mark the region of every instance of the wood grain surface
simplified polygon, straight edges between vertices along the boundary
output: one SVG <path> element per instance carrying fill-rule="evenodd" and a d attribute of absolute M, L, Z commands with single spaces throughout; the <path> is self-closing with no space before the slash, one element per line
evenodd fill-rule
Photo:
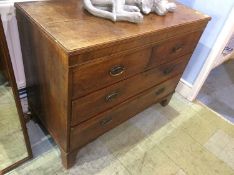
<path fill-rule="evenodd" d="M 64 167 L 69 168 L 75 163 L 76 155 L 80 147 L 84 145 L 110 129 L 118 125 L 154 103 L 160 102 L 163 106 L 168 104 L 170 99 L 196 45 L 210 18 L 208 16 L 179 4 L 176 11 L 165 16 L 159 16 L 152 14 L 145 16 L 143 23 L 138 25 L 125 22 L 114 23 L 110 21 L 92 16 L 83 9 L 83 4 L 81 0 L 56 0 L 52 1 L 15 3 L 20 35 L 27 85 L 30 110 L 38 116 L 42 123 L 48 130 L 59 146 Z M 100 128 L 100 123 L 109 124 L 109 115 L 114 117 L 113 123 L 104 128 Z"/>

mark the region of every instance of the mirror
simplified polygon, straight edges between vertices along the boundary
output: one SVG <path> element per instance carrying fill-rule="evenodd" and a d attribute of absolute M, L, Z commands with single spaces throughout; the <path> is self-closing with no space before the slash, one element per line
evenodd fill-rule
<path fill-rule="evenodd" d="M 23 116 L 22 108 L 20 102 L 18 91 L 15 79 L 7 45 L 3 27 L 1 19 L 0 21 L 0 174 L 3 174 L 13 169 L 32 157 L 32 154 L 26 127 L 26 122 Z"/>

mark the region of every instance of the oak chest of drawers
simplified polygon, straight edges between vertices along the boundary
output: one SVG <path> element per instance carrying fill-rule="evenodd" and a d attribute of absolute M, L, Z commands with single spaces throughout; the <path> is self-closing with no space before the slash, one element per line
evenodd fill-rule
<path fill-rule="evenodd" d="M 89 15 L 82 7 L 82 1 L 75 0 L 17 3 L 16 8 L 24 64 L 27 83 L 30 110 L 36 114 L 60 147 L 63 165 L 68 168 L 74 164 L 77 151 L 83 146 L 104 133 L 120 124 L 155 103 L 159 102 L 163 105 L 167 105 L 192 54 L 206 25 L 210 19 L 209 17 L 179 4 L 176 12 L 163 17 L 152 14 L 145 16 L 143 23 L 138 25 L 124 22 L 115 23 Z"/>

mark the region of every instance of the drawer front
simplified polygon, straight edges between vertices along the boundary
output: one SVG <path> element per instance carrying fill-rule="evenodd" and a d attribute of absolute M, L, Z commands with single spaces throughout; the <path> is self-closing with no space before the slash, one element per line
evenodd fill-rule
<path fill-rule="evenodd" d="M 107 131 L 115 127 L 130 118 L 143 110 L 156 102 L 158 102 L 168 95 L 173 93 L 179 80 L 181 75 L 178 76 L 150 89 L 127 101 L 89 120 L 75 127 L 71 128 L 70 143 L 70 150 L 78 149 L 88 143 L 92 140 L 101 135 Z"/>
<path fill-rule="evenodd" d="M 73 101 L 72 106 L 72 122 L 71 122 L 73 126 L 78 124 L 96 115 L 101 112 L 105 111 L 107 109 L 112 107 L 117 104 L 122 102 L 135 95 L 160 83 L 170 78 L 182 73 L 186 65 L 190 55 L 188 55 L 169 63 L 165 64 L 158 67 L 136 75 L 128 79 L 115 84 L 90 94 L 86 96 Z"/>
<path fill-rule="evenodd" d="M 199 40 L 202 33 L 199 31 L 197 32 L 195 32 L 188 35 L 185 35 L 179 38 L 175 38 L 157 45 L 152 49 L 152 53 L 150 61 L 150 63 L 148 64 L 153 65 L 162 64 L 166 62 L 171 61 L 186 54 L 193 52 Z"/>
<path fill-rule="evenodd" d="M 131 51 L 131 53 L 125 54 L 121 56 L 108 57 L 102 58 L 92 62 L 73 68 L 72 77 L 72 95 L 73 99 L 86 95 L 94 91 L 105 87 L 127 78 L 136 74 L 170 61 L 192 52 L 196 46 L 197 42 L 200 37 L 201 31 L 181 36 L 159 43 L 153 47 L 143 49 L 135 51 Z"/>
<path fill-rule="evenodd" d="M 147 63 L 151 56 L 151 48 L 146 48 L 148 49 L 138 50 L 137 52 L 124 55 L 117 57 L 105 58 L 80 67 L 73 71 L 73 98 L 77 98 L 93 91 L 114 83 L 131 76 L 145 69 Z"/>

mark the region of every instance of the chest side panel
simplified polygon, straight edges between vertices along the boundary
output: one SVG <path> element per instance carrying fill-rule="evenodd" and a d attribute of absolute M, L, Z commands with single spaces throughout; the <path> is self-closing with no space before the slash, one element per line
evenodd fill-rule
<path fill-rule="evenodd" d="M 65 55 L 61 49 L 55 45 L 56 43 L 48 38 L 30 19 L 26 17 L 19 11 L 17 11 L 17 17 L 19 29 L 25 72 L 28 97 L 30 109 L 34 113 L 38 116 L 43 124 L 48 130 L 55 140 L 64 151 L 68 149 L 67 141 L 68 135 L 68 115 L 69 111 L 68 94 L 68 74 L 69 70 L 66 64 L 63 60 L 67 60 Z"/>

